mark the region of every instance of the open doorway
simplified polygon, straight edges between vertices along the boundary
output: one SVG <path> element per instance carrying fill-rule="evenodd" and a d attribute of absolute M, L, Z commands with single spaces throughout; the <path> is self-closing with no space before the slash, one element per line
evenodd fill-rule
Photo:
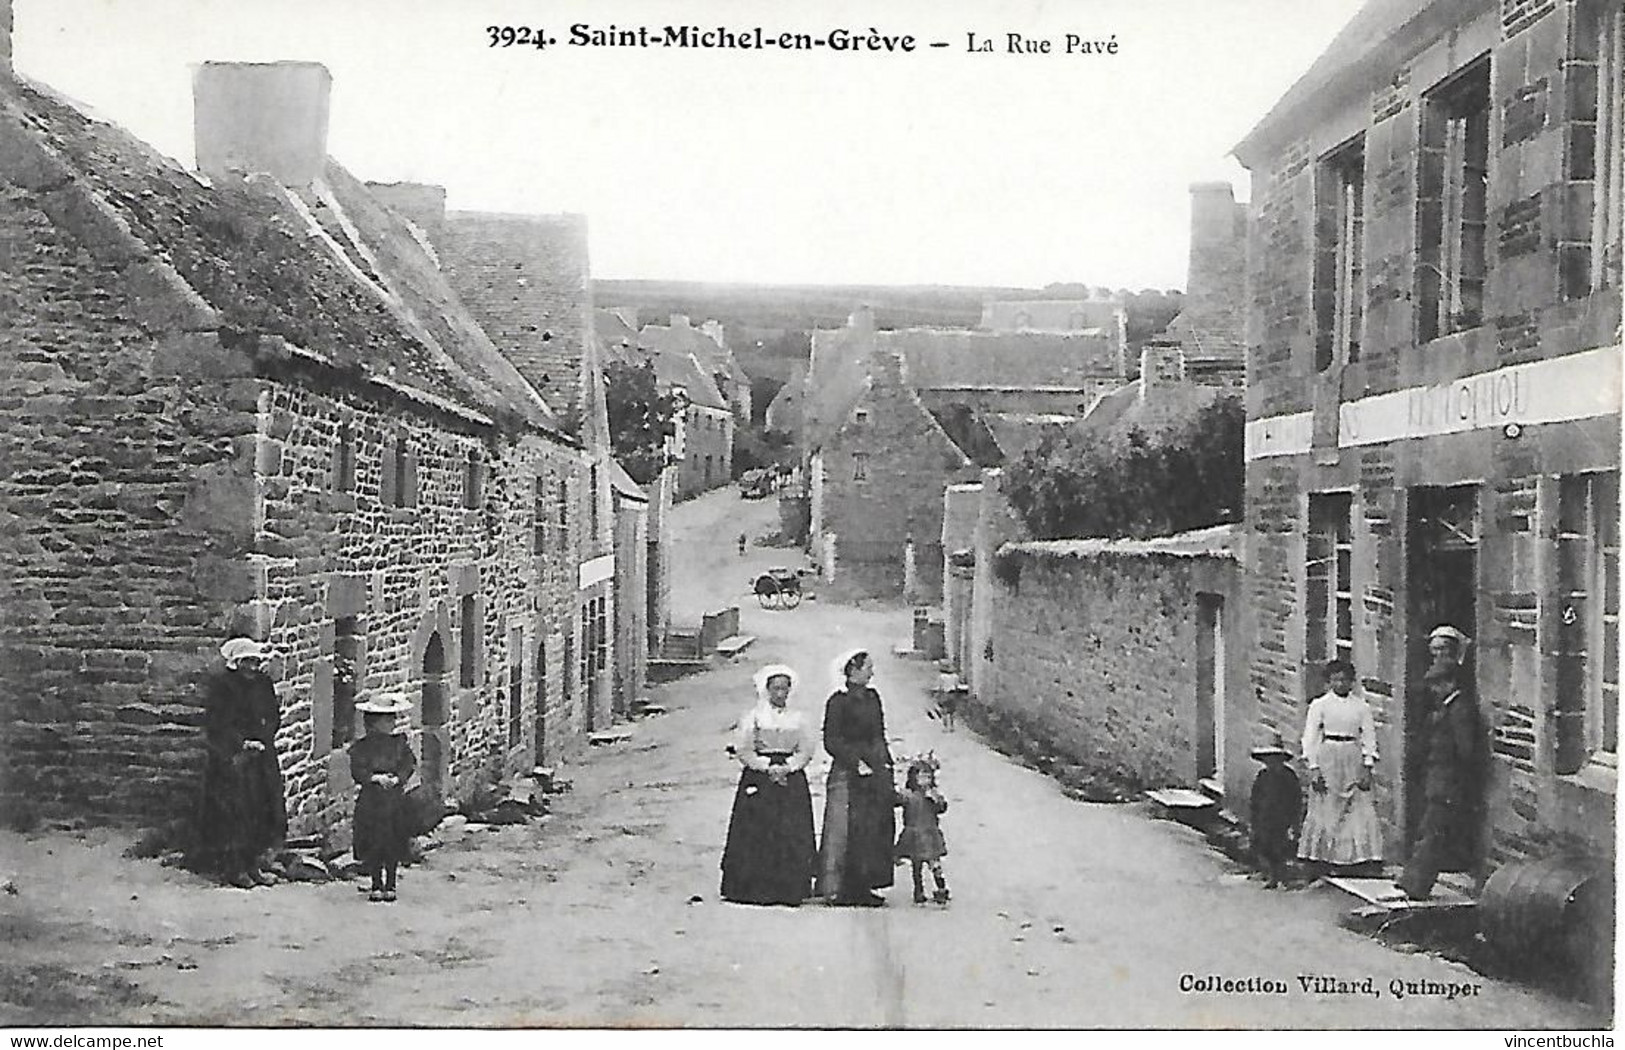
<path fill-rule="evenodd" d="M 1408 615 L 1406 633 L 1407 682 L 1404 737 L 1405 839 L 1408 845 L 1415 837 L 1421 815 L 1421 793 L 1414 788 L 1421 783 L 1426 711 L 1421 705 L 1420 682 L 1428 667 L 1427 638 L 1432 629 L 1446 623 L 1473 637 L 1477 637 L 1478 557 L 1480 538 L 1479 488 L 1473 485 L 1446 487 L 1417 487 L 1410 491 L 1407 548 Z M 1470 661 L 1466 672 L 1473 678 Z"/>
<path fill-rule="evenodd" d="M 1224 674 L 1223 597 L 1216 594 L 1198 593 L 1197 601 L 1196 722 L 1195 742 L 1198 781 L 1214 778 L 1223 783 Z"/>

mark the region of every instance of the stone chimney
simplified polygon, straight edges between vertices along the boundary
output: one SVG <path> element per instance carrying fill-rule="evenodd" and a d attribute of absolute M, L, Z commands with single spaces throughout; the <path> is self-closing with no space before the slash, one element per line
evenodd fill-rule
<path fill-rule="evenodd" d="M 691 327 L 690 319 L 687 315 L 681 314 L 670 314 L 670 328 L 676 330 L 687 329 Z"/>
<path fill-rule="evenodd" d="M 13 0 L 0 0 L 0 75 L 9 76 L 12 72 L 12 42 L 13 18 Z"/>
<path fill-rule="evenodd" d="M 873 308 L 864 304 L 850 314 L 848 321 L 848 327 L 858 332 L 873 332 L 875 326 Z"/>
<path fill-rule="evenodd" d="M 194 117 L 196 160 L 199 171 L 212 178 L 235 174 L 264 173 L 293 188 L 307 186 L 322 172 L 326 161 L 331 74 L 320 63 L 305 62 L 245 63 L 207 62 L 194 73 Z"/>
<path fill-rule="evenodd" d="M 446 217 L 446 189 L 440 186 L 413 182 L 385 183 L 368 182 L 365 186 L 374 198 L 420 227 L 432 242 L 437 239 Z"/>
<path fill-rule="evenodd" d="M 1239 325 L 1243 297 L 1246 266 L 1246 207 L 1235 202 L 1232 187 L 1228 182 L 1202 182 L 1191 185 L 1191 235 L 1185 306 L 1199 317 L 1230 320 Z"/>
<path fill-rule="evenodd" d="M 1142 404 L 1156 396 L 1157 391 L 1182 382 L 1185 377 L 1185 366 L 1183 348 L 1177 341 L 1168 342 L 1152 340 L 1143 347 L 1141 354 L 1139 400 Z"/>
<path fill-rule="evenodd" d="M 870 354 L 869 365 L 869 373 L 872 384 L 877 386 L 900 387 L 905 384 L 906 368 L 904 358 L 901 353 L 884 349 L 876 349 Z"/>

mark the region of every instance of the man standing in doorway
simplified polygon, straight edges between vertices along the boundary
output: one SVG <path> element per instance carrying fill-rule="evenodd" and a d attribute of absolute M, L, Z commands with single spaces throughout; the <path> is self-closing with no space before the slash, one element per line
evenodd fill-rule
<path fill-rule="evenodd" d="M 1399 883 L 1411 899 L 1427 899 L 1440 871 L 1476 871 L 1485 774 L 1485 741 L 1476 698 L 1465 666 L 1470 639 L 1456 628 L 1442 624 L 1429 637 L 1430 664 L 1422 685 L 1426 713 L 1422 774 L 1423 811 L 1418 837 Z"/>

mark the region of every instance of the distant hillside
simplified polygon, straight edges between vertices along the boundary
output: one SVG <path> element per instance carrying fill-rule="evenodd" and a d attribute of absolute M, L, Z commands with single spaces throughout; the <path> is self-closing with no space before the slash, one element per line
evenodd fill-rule
<path fill-rule="evenodd" d="M 600 307 L 636 306 L 645 322 L 656 322 L 672 314 L 686 314 L 697 322 L 709 318 L 756 329 L 801 330 L 842 327 L 855 307 L 867 304 L 874 309 L 877 328 L 895 328 L 919 326 L 971 327 L 980 321 L 984 300 L 1040 295 L 1033 289 L 936 286 L 905 287 L 885 286 L 778 286 L 630 280 L 595 280 L 594 301 Z"/>
<path fill-rule="evenodd" d="M 986 300 L 1088 298 L 1091 287 L 1080 284 L 1052 284 L 1044 288 L 937 286 L 752 285 L 648 280 L 595 280 L 594 303 L 604 308 L 635 307 L 643 324 L 664 324 L 672 314 L 688 315 L 696 325 L 712 318 L 728 326 L 733 345 L 747 374 L 779 384 L 787 380 L 796 361 L 806 361 L 809 331 L 842 327 L 854 309 L 865 304 L 874 310 L 876 328 L 941 327 L 972 328 L 979 324 Z M 1162 329 L 1178 311 L 1183 297 L 1177 290 L 1117 290 L 1127 307 L 1129 344 L 1135 351 L 1146 338 Z"/>

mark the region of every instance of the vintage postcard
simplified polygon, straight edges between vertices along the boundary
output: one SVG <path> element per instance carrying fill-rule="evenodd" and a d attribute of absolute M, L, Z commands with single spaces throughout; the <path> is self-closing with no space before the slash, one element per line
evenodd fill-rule
<path fill-rule="evenodd" d="M 382 1038 L 381 1029 L 707 1029 L 1083 1029 L 1351 1033 L 1527 1048 L 1612 1046 L 1619 669 L 1622 213 L 1625 208 L 1625 11 L 1620 0 L 897 0 L 893 2 L 306 0 L 0 0 L 0 957 L 0 1018 L 15 1046 L 158 1047 L 202 1029 L 322 1029 L 326 1038 Z"/>

